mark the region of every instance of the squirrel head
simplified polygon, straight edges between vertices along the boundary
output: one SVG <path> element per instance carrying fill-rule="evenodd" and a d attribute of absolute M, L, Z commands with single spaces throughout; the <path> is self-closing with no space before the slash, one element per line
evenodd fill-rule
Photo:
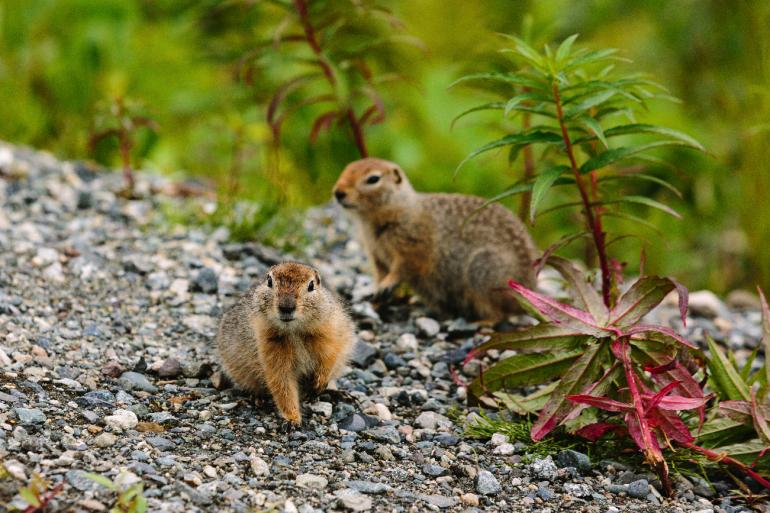
<path fill-rule="evenodd" d="M 255 296 L 257 307 L 271 325 L 281 331 L 304 331 L 316 323 L 324 319 L 325 307 L 329 305 L 328 291 L 322 287 L 319 273 L 312 267 L 303 264 L 291 262 L 284 262 L 269 269 L 264 278 L 256 287 Z"/>
<path fill-rule="evenodd" d="M 344 208 L 360 216 L 375 214 L 382 208 L 396 207 L 409 201 L 414 191 L 403 171 L 396 163 L 377 158 L 365 158 L 351 163 L 345 167 L 333 189 L 333 193 L 338 203 Z"/>

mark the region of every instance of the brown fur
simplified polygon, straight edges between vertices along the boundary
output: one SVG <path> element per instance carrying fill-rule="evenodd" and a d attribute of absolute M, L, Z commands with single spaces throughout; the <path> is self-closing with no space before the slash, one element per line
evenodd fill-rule
<path fill-rule="evenodd" d="M 256 394 L 270 393 L 282 417 L 295 425 L 301 424 L 300 399 L 300 384 L 309 379 L 314 392 L 322 392 L 331 380 L 339 376 L 346 364 L 355 340 L 353 323 L 334 294 L 321 285 L 318 273 L 312 267 L 296 263 L 282 263 L 271 268 L 263 279 L 246 293 L 222 318 L 217 338 L 218 349 L 225 372 L 241 388 Z M 308 291 L 311 282 L 314 290 Z"/>
<path fill-rule="evenodd" d="M 506 290 L 507 280 L 514 279 L 530 287 L 535 284 L 533 266 L 536 250 L 530 235 L 521 221 L 501 205 L 494 204 L 474 213 L 485 201 L 479 197 L 455 194 L 428 194 L 415 192 L 399 165 L 373 157 L 350 163 L 343 171 L 334 188 L 334 193 L 340 203 L 357 223 L 358 235 L 373 266 L 375 280 L 379 292 L 385 293 L 401 282 L 408 283 L 431 307 L 452 315 L 462 315 L 470 319 L 502 320 L 510 313 L 521 311 L 519 306 Z M 381 177 L 376 183 L 366 183 L 373 176 Z"/>

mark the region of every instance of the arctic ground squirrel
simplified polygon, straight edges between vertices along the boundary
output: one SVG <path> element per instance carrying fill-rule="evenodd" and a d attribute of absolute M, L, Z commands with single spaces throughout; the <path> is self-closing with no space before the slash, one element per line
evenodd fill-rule
<path fill-rule="evenodd" d="M 264 278 L 240 298 L 235 305 L 222 316 L 217 337 L 217 344 L 224 370 L 238 387 L 260 396 L 269 393 L 282 417 L 295 426 L 301 425 L 300 395 L 304 392 L 319 393 L 326 389 L 329 381 L 339 376 L 346 364 L 355 342 L 354 326 L 345 309 L 334 294 L 322 285 L 318 272 L 312 267 L 297 263 L 281 263 L 269 269 Z"/>
<path fill-rule="evenodd" d="M 479 210 L 485 200 L 474 196 L 440 193 L 432 194 L 416 192 L 400 167 L 395 163 L 375 158 L 367 158 L 350 163 L 343 171 L 333 189 L 335 198 L 357 224 L 358 236 L 373 267 L 378 297 L 386 297 L 400 282 L 405 282 L 431 307 L 445 314 L 460 315 L 470 319 L 497 321 L 522 310 L 507 289 L 507 281 L 512 278 L 530 288 L 535 284 L 533 261 L 536 257 L 536 250 L 531 237 L 523 223 L 507 209 L 496 203 Z"/>

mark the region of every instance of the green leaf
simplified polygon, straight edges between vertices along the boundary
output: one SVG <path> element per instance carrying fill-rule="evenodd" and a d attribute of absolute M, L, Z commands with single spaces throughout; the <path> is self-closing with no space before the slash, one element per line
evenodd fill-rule
<path fill-rule="evenodd" d="M 30 488 L 24 487 L 18 490 L 18 494 L 27 505 L 37 508 L 41 507 L 41 502 L 35 494 Z"/>
<path fill-rule="evenodd" d="M 577 67 L 610 59 L 616 59 L 623 60 L 613 56 L 617 53 L 617 49 L 602 49 L 604 50 L 599 50 L 587 52 L 569 61 L 570 62 L 561 69 L 565 72 L 569 71 Z"/>
<path fill-rule="evenodd" d="M 113 491 L 117 490 L 116 489 L 116 485 L 108 478 L 104 476 L 98 474 L 92 473 L 84 473 L 83 476 Z"/>
<path fill-rule="evenodd" d="M 749 381 L 751 373 L 753 363 L 758 353 L 760 348 L 756 347 L 750 354 L 746 360 L 744 364 L 740 369 L 740 376 L 742 380 L 748 384 L 750 383 Z"/>
<path fill-rule="evenodd" d="M 534 221 L 537 208 L 541 202 L 545 197 L 545 195 L 555 182 L 562 174 L 570 171 L 569 167 L 565 165 L 559 165 L 548 168 L 538 174 L 534 183 L 529 215 L 531 223 Z"/>
<path fill-rule="evenodd" d="M 760 297 L 762 316 L 762 338 L 760 342 L 764 349 L 765 359 L 763 367 L 764 369 L 764 386 L 762 392 L 761 397 L 767 394 L 770 387 L 770 307 L 769 307 L 765 296 L 761 289 L 758 286 L 758 292 Z"/>
<path fill-rule="evenodd" d="M 579 171 L 584 174 L 594 170 L 602 168 L 619 161 L 650 150 L 667 146 L 691 146 L 678 140 L 666 140 L 664 141 L 658 141 L 637 146 L 625 147 L 621 147 L 605 151 L 583 163 Z M 606 136 L 608 131 L 604 131 Z"/>
<path fill-rule="evenodd" d="M 578 38 L 579 34 L 573 34 L 564 40 L 559 46 L 555 55 L 555 59 L 557 63 L 560 63 L 566 59 L 570 55 L 570 51 L 574 41 Z"/>
<path fill-rule="evenodd" d="M 599 180 L 601 182 L 619 180 L 634 179 L 652 182 L 668 189 L 680 198 L 682 198 L 682 194 L 680 190 L 670 183 L 656 176 L 643 173 L 628 173 L 624 174 L 619 174 L 601 177 Z"/>
<path fill-rule="evenodd" d="M 621 199 L 612 201 L 605 202 L 606 204 L 615 203 L 629 203 L 640 204 L 660 210 L 676 218 L 681 219 L 682 217 L 680 214 L 671 208 L 664 204 L 645 196 L 631 195 L 623 196 Z"/>
<path fill-rule="evenodd" d="M 551 394 L 558 384 L 558 382 L 553 382 L 539 389 L 535 392 L 526 396 L 497 391 L 492 395 L 499 399 L 506 408 L 520 415 L 526 415 L 535 414 L 540 411 L 549 399 Z"/>
<path fill-rule="evenodd" d="M 733 444 L 716 448 L 714 451 L 726 454 L 744 463 L 751 464 L 755 462 L 758 466 L 763 465 L 766 469 L 768 465 L 767 458 L 762 458 L 761 460 L 757 460 L 760 454 L 766 447 L 760 440 L 756 439 L 745 442 Z"/>
<path fill-rule="evenodd" d="M 653 134 L 666 136 L 678 141 L 687 146 L 697 149 L 705 152 L 705 148 L 697 140 L 686 134 L 680 131 L 655 125 L 647 124 L 628 124 L 610 128 L 604 134 L 609 137 L 619 136 L 633 134 Z"/>
<path fill-rule="evenodd" d="M 603 130 L 600 124 L 597 120 L 592 117 L 588 116 L 584 116 L 579 120 L 591 130 L 592 130 L 596 137 L 598 138 L 605 148 L 609 148 L 609 146 Z"/>
<path fill-rule="evenodd" d="M 583 112 L 606 102 L 617 94 L 615 90 L 606 90 L 589 96 L 576 105 L 573 105 L 565 109 L 565 117 L 570 118 L 575 116 Z"/>
<path fill-rule="evenodd" d="M 533 425 L 531 431 L 531 436 L 534 441 L 540 440 L 560 424 L 572 411 L 580 406 L 567 399 L 568 396 L 581 393 L 600 377 L 602 372 L 602 365 L 608 353 L 603 343 L 596 343 L 589 346 L 575 362 L 564 372 L 558 385 L 551 395 L 550 399 L 543 408 L 537 420 Z"/>
<path fill-rule="evenodd" d="M 515 42 L 515 48 L 513 51 L 526 59 L 536 67 L 542 69 L 544 66 L 543 58 L 537 51 L 524 41 L 517 37 L 505 34 L 500 34 L 503 36 Z"/>
<path fill-rule="evenodd" d="M 534 89 L 543 89 L 543 83 L 522 74 L 510 73 L 486 72 L 467 75 L 460 78 L 451 83 L 447 88 L 451 88 L 458 84 L 469 81 L 485 80 L 502 82 Z"/>
<path fill-rule="evenodd" d="M 504 116 L 508 117 L 511 111 L 524 102 L 531 101 L 543 102 L 548 103 L 553 101 L 550 98 L 535 92 L 527 92 L 515 96 L 511 98 L 505 103 Z"/>
<path fill-rule="evenodd" d="M 748 426 L 730 419 L 722 417 L 719 417 L 705 422 L 697 436 L 698 444 L 710 448 L 741 441 L 753 435 L 753 430 Z"/>
<path fill-rule="evenodd" d="M 504 110 L 506 103 L 504 102 L 491 102 L 478 106 L 474 107 L 464 111 L 453 118 L 450 124 L 450 129 L 454 127 L 455 123 L 460 119 L 471 113 L 480 111 L 489 110 Z"/>
<path fill-rule="evenodd" d="M 522 352 L 561 351 L 568 351 L 575 350 L 586 337 L 580 333 L 560 325 L 548 323 L 542 323 L 537 325 L 511 332 L 499 333 L 492 335 L 491 339 L 472 349 L 470 355 L 476 356 L 493 349 L 498 350 L 516 350 Z"/>
<path fill-rule="evenodd" d="M 503 389 L 544 383 L 564 373 L 581 354 L 581 350 L 559 352 L 527 354 L 518 354 L 501 361 L 491 367 L 470 384 L 469 391 L 478 398 L 486 391 L 492 392 Z"/>
<path fill-rule="evenodd" d="M 562 143 L 562 137 L 552 132 L 540 131 L 535 131 L 516 134 L 512 134 L 487 144 L 473 151 L 460 162 L 455 171 L 455 177 L 462 166 L 471 159 L 485 152 L 505 146 L 525 146 L 530 144 L 541 143 L 552 145 Z"/>
<path fill-rule="evenodd" d="M 749 402 L 751 399 L 749 388 L 741 379 L 739 373 L 730 363 L 725 354 L 709 335 L 706 335 L 707 340 L 711 357 L 707 362 L 708 367 L 711 374 L 710 379 L 721 399 L 740 400 Z"/>
<path fill-rule="evenodd" d="M 608 217 L 612 217 L 622 219 L 636 223 L 646 227 L 651 230 L 662 236 L 665 233 L 654 224 L 640 217 L 632 215 L 627 213 L 621 212 L 614 212 L 609 210 L 605 212 L 604 211 L 603 216 Z"/>

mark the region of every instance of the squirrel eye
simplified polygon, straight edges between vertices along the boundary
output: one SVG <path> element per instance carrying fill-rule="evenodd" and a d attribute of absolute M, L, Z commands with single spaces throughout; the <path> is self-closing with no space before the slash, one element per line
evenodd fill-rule
<path fill-rule="evenodd" d="M 273 281 L 271 276 L 269 275 L 268 274 L 267 281 L 267 286 L 270 288 L 274 287 L 273 286 Z"/>
<path fill-rule="evenodd" d="M 312 292 L 315 288 L 315 286 L 314 281 L 310 281 L 307 288 L 308 292 Z"/>
<path fill-rule="evenodd" d="M 371 175 L 366 179 L 366 183 L 369 184 L 373 184 L 377 183 L 380 179 L 380 176 L 378 175 Z"/>

